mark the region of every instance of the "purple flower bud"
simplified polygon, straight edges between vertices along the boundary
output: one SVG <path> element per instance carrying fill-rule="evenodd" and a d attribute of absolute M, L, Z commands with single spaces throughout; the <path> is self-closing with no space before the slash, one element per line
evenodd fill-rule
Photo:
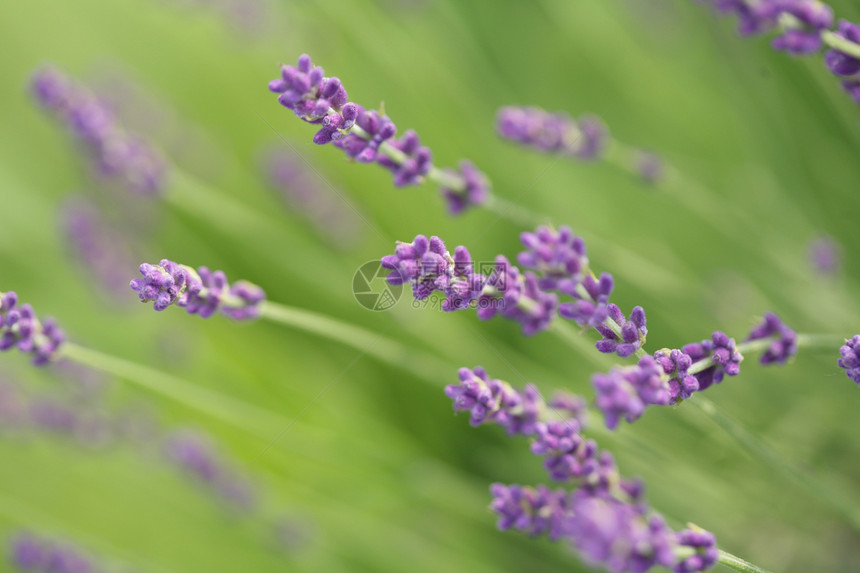
<path fill-rule="evenodd" d="M 636 507 L 605 494 L 594 494 L 581 490 L 572 494 L 570 516 L 567 533 L 588 564 L 595 565 L 601 564 L 611 571 L 643 572 L 657 565 L 672 567 L 676 561 L 673 549 L 673 534 L 660 516 L 654 515 L 649 518 Z"/>
<path fill-rule="evenodd" d="M 851 76 L 860 73 L 860 60 L 835 48 L 832 48 L 826 52 L 825 57 L 826 64 L 832 73 L 838 76 Z M 836 36 L 855 44 L 860 44 L 860 26 L 849 22 L 845 20 L 840 20 Z"/>
<path fill-rule="evenodd" d="M 613 277 L 608 273 L 602 273 L 599 280 L 590 275 L 586 276 L 581 284 L 588 296 L 583 296 L 578 290 L 574 293 L 575 297 L 581 299 L 573 303 L 564 303 L 559 306 L 559 314 L 564 317 L 575 321 L 582 326 L 595 327 L 604 322 L 609 315 L 608 300 L 614 286 Z"/>
<path fill-rule="evenodd" d="M 459 172 L 452 170 L 446 170 L 449 174 L 462 180 L 464 188 L 458 189 L 444 186 L 440 188 L 441 195 L 446 199 L 449 213 L 455 215 L 462 213 L 467 207 L 483 204 L 489 195 L 490 189 L 489 179 L 469 161 L 463 160 L 460 164 Z"/>
<path fill-rule="evenodd" d="M 850 339 L 846 341 L 845 345 L 841 346 L 840 351 L 841 356 L 838 361 L 839 367 L 845 369 L 848 377 L 857 384 L 860 385 L 860 335 L 856 335 Z"/>
<path fill-rule="evenodd" d="M 40 322 L 30 304 L 18 305 L 17 294 L 11 291 L 6 293 L 0 292 L 0 351 L 5 351 L 15 347 L 20 351 L 32 355 L 32 364 L 38 366 L 44 365 L 57 359 L 59 354 L 59 350 L 66 338 L 63 332 L 51 317 Z"/>
<path fill-rule="evenodd" d="M 606 144 L 607 132 L 602 122 L 594 116 L 583 117 L 578 122 L 571 119 L 568 115 L 561 113 L 550 113 L 535 107 L 504 107 L 499 110 L 497 117 L 497 132 L 501 137 L 518 142 L 545 152 L 557 152 L 589 160 L 599 158 Z"/>
<path fill-rule="evenodd" d="M 167 176 L 167 164 L 159 152 L 138 137 L 126 131 L 117 120 L 109 106 L 82 86 L 76 84 L 56 69 L 46 68 L 35 73 L 31 80 L 31 90 L 37 102 L 63 122 L 82 144 L 101 174 L 107 177 L 118 179 L 130 190 L 144 196 L 157 195 L 165 188 Z"/>
<path fill-rule="evenodd" d="M 534 433 L 539 416 L 546 406 L 533 385 L 527 385 L 521 393 L 499 379 L 491 379 L 483 368 L 476 366 L 473 370 L 463 368 L 459 369 L 460 384 L 446 386 L 445 393 L 452 400 L 455 411 L 470 411 L 470 424 L 476 426 L 489 422 L 503 426 L 510 435 L 530 435 Z"/>
<path fill-rule="evenodd" d="M 838 274 L 841 268 L 842 250 L 840 245 L 832 238 L 827 236 L 823 236 L 816 239 L 810 243 L 808 254 L 810 265 L 814 271 L 826 276 L 833 276 Z"/>
<path fill-rule="evenodd" d="M 588 261 L 585 244 L 582 238 L 575 236 L 569 227 L 563 226 L 557 231 L 545 226 L 540 226 L 533 232 L 521 233 L 521 241 L 527 250 L 518 255 L 517 260 L 523 266 L 534 270 L 542 275 L 538 283 L 543 290 L 555 290 L 576 297 L 576 288 L 582 281 L 588 269 Z"/>
<path fill-rule="evenodd" d="M 514 529 L 527 533 L 532 536 L 547 534 L 550 540 L 554 541 L 566 535 L 566 528 L 569 515 L 569 494 L 560 489 L 554 491 L 542 485 L 533 488 L 525 486 L 513 485 L 508 486 L 500 483 L 493 483 L 489 489 L 493 498 L 489 508 L 498 515 L 497 528 L 504 531 Z"/>
<path fill-rule="evenodd" d="M 611 329 L 603 323 L 594 326 L 603 337 L 595 346 L 601 353 L 614 353 L 623 358 L 632 355 L 644 344 L 647 333 L 646 320 L 644 310 L 639 306 L 633 308 L 630 320 L 627 320 L 615 304 L 609 304 L 607 317 L 621 328 L 621 338 Z"/>
<path fill-rule="evenodd" d="M 687 399 L 695 392 L 699 390 L 699 382 L 696 377 L 687 372 L 693 361 L 691 357 L 678 349 L 663 349 L 656 352 L 653 357 L 669 378 L 668 382 L 670 390 L 670 403 L 674 404 L 683 399 Z"/>
<path fill-rule="evenodd" d="M 375 111 L 366 111 L 356 105 L 357 114 L 354 123 L 360 127 L 366 133 L 368 138 L 362 137 L 355 134 L 350 134 L 336 141 L 335 145 L 343 150 L 350 157 L 361 163 L 373 163 L 377 158 L 380 145 L 394 136 L 396 132 L 396 127 L 387 116 L 381 116 Z"/>
<path fill-rule="evenodd" d="M 760 362 L 764 365 L 776 363 L 783 364 L 791 357 L 797 353 L 797 333 L 782 322 L 776 314 L 770 312 L 765 314 L 761 323 L 753 328 L 745 341 L 750 341 L 767 338 L 774 338 L 772 343 L 761 357 Z"/>
<path fill-rule="evenodd" d="M 713 358 L 714 365 L 709 367 L 702 371 L 694 374 L 699 383 L 699 391 L 705 390 L 713 384 L 722 382 L 724 375 L 734 376 L 738 374 L 743 356 L 736 349 L 735 341 L 720 331 L 715 331 L 712 335 L 712 339 L 696 343 L 685 345 L 682 350 L 691 357 L 694 362 L 708 358 Z"/>
<path fill-rule="evenodd" d="M 400 187 L 415 185 L 421 183 L 432 167 L 432 154 L 429 148 L 421 145 L 419 138 L 415 131 L 409 129 L 401 138 L 393 139 L 388 142 L 392 147 L 403 152 L 405 156 L 405 160 L 399 163 L 394 161 L 384 154 L 377 157 L 378 164 L 388 169 L 393 173 L 395 186 Z"/>
<path fill-rule="evenodd" d="M 240 281 L 231 286 L 222 270 L 213 272 L 206 267 L 199 267 L 197 271 L 187 266 L 163 259 L 159 265 L 141 264 L 139 269 L 144 278 L 131 280 L 130 285 L 142 302 L 154 301 L 153 308 L 157 311 L 161 311 L 174 304 L 185 309 L 190 314 L 197 314 L 206 319 L 219 311 L 235 320 L 248 320 L 259 316 L 260 307 L 265 299 L 265 293 L 261 288 L 245 281 Z"/>
<path fill-rule="evenodd" d="M 671 400 L 669 384 L 663 375 L 663 369 L 652 356 L 643 356 L 635 367 L 614 368 L 607 374 L 597 373 L 592 378 L 592 383 L 596 391 L 595 405 L 604 413 L 606 424 L 609 429 L 615 429 L 622 417 L 631 423 L 641 417 L 647 405 L 668 405 Z"/>
<path fill-rule="evenodd" d="M 774 0 L 776 8 L 780 14 L 788 14 L 794 17 L 798 27 L 794 27 L 794 22 L 772 41 L 772 45 L 776 50 L 785 51 L 798 55 L 814 53 L 821 49 L 822 43 L 820 36 L 821 32 L 831 27 L 833 23 L 833 14 L 830 7 L 816 0 Z"/>
<path fill-rule="evenodd" d="M 694 548 L 695 553 L 678 562 L 672 570 L 676 573 L 694 573 L 708 570 L 716 564 L 719 558 L 719 553 L 715 536 L 710 532 L 698 529 L 686 529 L 675 534 L 675 542 L 678 546 Z"/>

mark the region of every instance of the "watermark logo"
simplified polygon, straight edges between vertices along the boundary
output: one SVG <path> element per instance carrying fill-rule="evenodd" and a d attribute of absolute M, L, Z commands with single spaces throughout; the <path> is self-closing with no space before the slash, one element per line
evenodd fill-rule
<path fill-rule="evenodd" d="M 403 289 L 402 285 L 390 285 L 385 279 L 391 271 L 382 267 L 378 260 L 369 261 L 358 268 L 353 278 L 352 287 L 355 300 L 363 307 L 372 311 L 386 311 L 393 307 L 399 300 Z"/>

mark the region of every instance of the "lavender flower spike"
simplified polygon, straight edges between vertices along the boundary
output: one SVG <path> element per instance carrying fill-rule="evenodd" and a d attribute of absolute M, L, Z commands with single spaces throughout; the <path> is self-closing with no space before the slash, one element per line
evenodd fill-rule
<path fill-rule="evenodd" d="M 101 569 L 78 548 L 68 543 L 61 543 L 39 537 L 27 532 L 21 532 L 12 537 L 9 542 L 10 560 L 13 565 L 23 571 L 28 571 L 36 573 L 91 573 Z"/>
<path fill-rule="evenodd" d="M 161 311 L 173 304 L 186 309 L 189 314 L 197 314 L 206 319 L 218 311 L 236 320 L 247 320 L 259 317 L 260 307 L 265 299 L 265 293 L 261 288 L 246 281 L 238 281 L 230 285 L 223 271 L 211 271 L 205 266 L 196 269 L 164 259 L 157 265 L 142 263 L 139 269 L 144 278 L 131 280 L 130 287 L 137 292 L 142 302 L 153 302 L 153 308 L 157 311 Z"/>
<path fill-rule="evenodd" d="M 603 353 L 615 353 L 622 358 L 630 356 L 640 349 L 645 342 L 647 334 L 646 319 L 644 309 L 639 306 L 634 307 L 628 321 L 615 304 L 608 304 L 608 318 L 620 328 L 620 336 L 604 323 L 599 324 L 595 327 L 604 338 L 595 344 L 596 348 Z"/>
<path fill-rule="evenodd" d="M 765 314 L 761 323 L 752 329 L 746 341 L 751 341 L 773 337 L 773 341 L 760 359 L 761 364 L 766 365 L 775 363 L 782 364 L 797 353 L 797 333 L 782 322 L 776 314 L 770 312 Z"/>
<path fill-rule="evenodd" d="M 117 119 L 110 107 L 82 86 L 77 84 L 58 70 L 48 67 L 35 72 L 31 79 L 30 87 L 33 97 L 37 103 L 64 123 L 87 151 L 101 175 L 120 180 L 129 190 L 145 196 L 158 195 L 166 186 L 168 168 L 165 160 L 157 150 L 138 137 L 126 131 Z"/>
<path fill-rule="evenodd" d="M 673 568 L 674 573 L 694 573 L 704 571 L 711 568 L 717 563 L 719 556 L 715 537 L 713 533 L 694 527 L 675 533 L 675 541 L 678 546 L 692 548 L 695 552 L 691 555 L 679 561 Z"/>
<path fill-rule="evenodd" d="M 46 318 L 43 322 L 38 319 L 31 305 L 27 304 L 18 305 L 18 298 L 14 290 L 4 293 L 0 290 L 0 351 L 5 351 L 14 347 L 23 352 L 33 355 L 32 363 L 37 366 L 45 365 L 58 357 L 60 348 L 65 340 L 65 335 L 52 318 Z"/>
<path fill-rule="evenodd" d="M 848 377 L 857 384 L 860 385 L 860 335 L 855 335 L 840 348 L 840 352 L 841 356 L 838 361 L 839 367 L 845 369 Z"/>
<path fill-rule="evenodd" d="M 296 66 L 282 66 L 281 77 L 270 82 L 269 90 L 278 94 L 278 101 L 305 121 L 321 127 L 314 137 L 314 142 L 321 145 L 332 142 L 352 159 L 364 163 L 376 163 L 392 172 L 397 187 L 420 184 L 427 177 L 437 182 L 451 214 L 459 214 L 469 206 L 483 204 L 489 196 L 490 184 L 486 176 L 467 160 L 460 163 L 459 171 L 434 168 L 430 149 L 421 145 L 416 133 L 410 129 L 400 139 L 395 139 L 396 127 L 390 118 L 375 110 L 368 110 L 354 102 L 349 102 L 346 91 L 338 78 L 325 77 L 322 68 L 313 66 L 310 57 L 305 54 L 300 57 Z"/>
<path fill-rule="evenodd" d="M 582 118 L 577 122 L 564 113 L 550 113 L 535 107 L 511 107 L 502 107 L 497 114 L 497 132 L 503 138 L 515 141 L 542 151 L 574 156 L 588 160 L 599 158 L 606 146 L 607 134 L 605 126 L 596 117 L 588 116 Z"/>

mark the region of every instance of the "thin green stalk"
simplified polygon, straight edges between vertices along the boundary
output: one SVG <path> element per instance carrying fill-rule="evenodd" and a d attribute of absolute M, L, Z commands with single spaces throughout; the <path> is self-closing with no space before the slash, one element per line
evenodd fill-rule
<path fill-rule="evenodd" d="M 769 571 L 742 559 L 723 550 L 719 550 L 719 558 L 718 562 L 726 567 L 742 573 L 770 573 Z"/>

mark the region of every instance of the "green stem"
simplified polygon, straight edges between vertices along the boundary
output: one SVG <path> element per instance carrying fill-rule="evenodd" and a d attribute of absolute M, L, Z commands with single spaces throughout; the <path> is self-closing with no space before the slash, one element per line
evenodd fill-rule
<path fill-rule="evenodd" d="M 210 389 L 190 383 L 180 378 L 140 364 L 67 342 L 62 347 L 61 357 L 132 382 L 190 408 L 206 414 L 262 438 L 269 440 L 289 425 L 290 420 L 271 412 Z"/>
<path fill-rule="evenodd" d="M 719 550 L 719 558 L 718 562 L 726 567 L 742 573 L 769 573 L 769 571 L 742 559 L 723 550 Z"/>
<path fill-rule="evenodd" d="M 794 484 L 811 493 L 841 515 L 856 529 L 860 532 L 860 511 L 855 509 L 858 505 L 853 495 L 834 484 L 825 482 L 818 477 L 808 473 L 785 461 L 759 439 L 748 431 L 736 420 L 716 407 L 714 403 L 702 396 L 685 401 L 698 408 L 754 457 L 772 468 L 776 473 L 788 477 Z"/>
<path fill-rule="evenodd" d="M 841 52 L 845 53 L 854 58 L 860 59 L 860 45 L 857 44 L 845 38 L 830 30 L 825 30 L 821 32 L 821 38 L 825 45 Z"/>
<path fill-rule="evenodd" d="M 446 371 L 452 367 L 431 355 L 412 351 L 405 345 L 364 328 L 317 313 L 268 301 L 261 305 L 261 318 L 309 332 L 359 350 L 385 363 L 393 364 L 425 380 L 440 384 L 440 380 L 435 379 L 433 373 Z"/>

